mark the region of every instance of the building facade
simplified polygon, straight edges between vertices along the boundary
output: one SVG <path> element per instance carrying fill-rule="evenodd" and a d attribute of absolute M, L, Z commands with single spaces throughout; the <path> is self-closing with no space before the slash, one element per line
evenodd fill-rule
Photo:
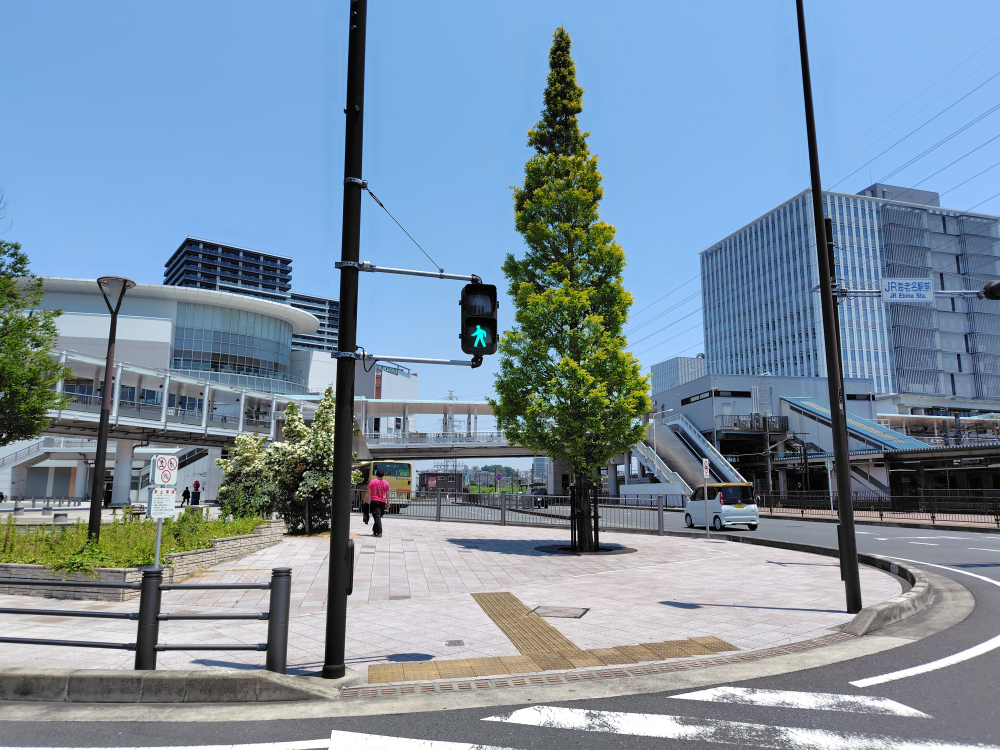
<path fill-rule="evenodd" d="M 706 372 L 705 358 L 704 354 L 700 354 L 695 357 L 676 357 L 651 365 L 651 392 L 655 394 L 704 376 Z"/>
<path fill-rule="evenodd" d="M 191 237 L 187 237 L 165 264 L 164 285 L 189 287 L 234 293 L 280 303 L 288 303 L 291 285 L 292 260 L 289 258 Z"/>
<path fill-rule="evenodd" d="M 292 336 L 292 349 L 337 352 L 339 321 L 339 300 L 318 297 L 291 292 L 289 302 L 291 306 L 309 313 L 319 320 L 319 327 L 313 334 L 298 334 Z"/>
<path fill-rule="evenodd" d="M 709 373 L 820 377 L 826 372 L 820 295 L 814 291 L 819 281 L 811 192 L 807 190 L 701 253 L 706 366 Z M 1000 305 L 991 301 L 938 297 L 935 303 L 883 303 L 879 297 L 850 297 L 839 305 L 844 377 L 872 379 L 877 397 L 890 401 L 895 410 L 917 413 L 990 410 L 1000 404 Z M 825 192 L 823 198 L 825 215 L 833 220 L 837 284 L 848 289 L 877 290 L 882 278 L 931 278 L 937 290 L 975 290 L 1000 272 L 1000 217 L 939 208 L 938 194 L 878 184 L 855 195 Z M 921 203 L 892 200 L 895 195 Z"/>

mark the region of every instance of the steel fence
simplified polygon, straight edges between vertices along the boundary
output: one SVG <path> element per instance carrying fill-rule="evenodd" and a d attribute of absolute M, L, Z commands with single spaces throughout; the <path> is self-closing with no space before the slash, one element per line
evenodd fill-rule
<path fill-rule="evenodd" d="M 164 651 L 220 650 L 224 651 L 247 650 L 266 652 L 266 669 L 283 674 L 286 670 L 290 608 L 291 568 L 274 568 L 269 583 L 181 584 L 163 583 L 163 568 L 142 569 L 142 583 L 85 582 L 25 579 L 0 579 L 4 586 L 48 586 L 86 588 L 111 588 L 139 590 L 139 608 L 136 612 L 75 611 L 52 609 L 18 608 L 0 608 L 0 613 L 18 615 L 120 619 L 137 621 L 136 641 L 131 643 L 27 638 L 0 636 L 0 643 L 112 649 L 135 651 L 135 670 L 156 670 L 156 653 Z M 196 590 L 201 589 L 255 589 L 270 590 L 269 612 L 215 614 L 161 613 L 161 593 L 167 590 Z M 170 620 L 263 620 L 268 622 L 267 642 L 255 644 L 223 644 L 217 643 L 183 644 L 159 644 L 159 623 Z"/>
<path fill-rule="evenodd" d="M 873 491 L 855 491 L 850 494 L 855 516 L 883 520 L 909 520 L 928 521 L 933 524 L 940 522 L 955 522 L 1000 525 L 1000 490 L 924 490 L 914 494 L 904 495 Z M 760 510 L 762 514 L 837 515 L 839 511 L 839 496 L 838 492 L 815 491 L 804 492 L 768 493 L 762 496 Z"/>

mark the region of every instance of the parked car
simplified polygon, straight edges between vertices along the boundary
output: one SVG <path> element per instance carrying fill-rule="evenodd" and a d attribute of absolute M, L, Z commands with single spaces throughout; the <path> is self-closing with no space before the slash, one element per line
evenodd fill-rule
<path fill-rule="evenodd" d="M 757 530 L 759 522 L 759 513 L 755 494 L 751 484 L 747 483 L 708 483 L 708 521 L 716 531 L 721 531 L 725 526 L 735 524 L 746 524 L 751 531 Z M 692 494 L 685 508 L 685 525 L 689 528 L 705 525 L 706 519 L 704 488 L 699 485 Z"/>

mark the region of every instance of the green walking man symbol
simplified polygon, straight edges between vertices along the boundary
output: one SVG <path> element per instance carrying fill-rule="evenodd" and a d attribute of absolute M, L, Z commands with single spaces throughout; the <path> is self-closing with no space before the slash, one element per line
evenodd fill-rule
<path fill-rule="evenodd" d="M 486 344 L 487 332 L 481 328 L 482 327 L 477 323 L 475 332 L 473 334 L 473 343 L 474 347 L 481 347 L 486 348 Z"/>

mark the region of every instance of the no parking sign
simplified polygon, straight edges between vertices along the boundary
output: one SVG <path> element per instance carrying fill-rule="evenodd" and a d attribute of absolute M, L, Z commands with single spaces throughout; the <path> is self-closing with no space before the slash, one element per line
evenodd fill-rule
<path fill-rule="evenodd" d="M 175 485 L 177 481 L 178 461 L 175 456 L 156 455 L 152 457 L 150 476 L 150 483 L 155 485 L 166 486 L 171 486 Z"/>

